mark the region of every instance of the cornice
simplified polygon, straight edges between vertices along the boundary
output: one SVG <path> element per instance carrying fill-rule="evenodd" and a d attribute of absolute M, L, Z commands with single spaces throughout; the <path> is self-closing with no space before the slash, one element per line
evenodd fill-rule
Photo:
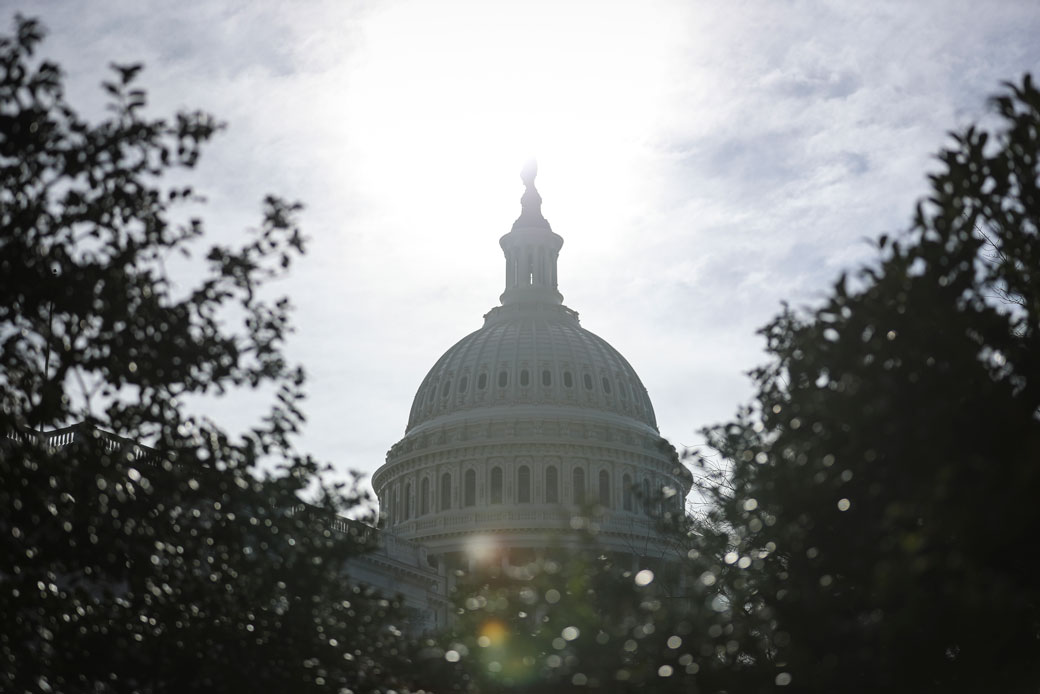
<path fill-rule="evenodd" d="M 611 420 L 596 416 L 553 417 L 535 409 L 537 416 L 500 420 L 463 420 L 434 429 L 408 434 L 387 453 L 387 462 L 372 475 L 373 485 L 378 489 L 392 468 L 396 474 L 415 467 L 407 463 L 424 458 L 428 460 L 422 466 L 437 464 L 435 458 L 455 460 L 461 458 L 511 454 L 526 447 L 529 455 L 546 455 L 536 447 L 551 447 L 554 452 L 573 451 L 577 447 L 584 447 L 596 456 L 616 452 L 642 456 L 649 460 L 667 464 L 677 461 L 674 448 L 655 432 L 630 420 Z"/>

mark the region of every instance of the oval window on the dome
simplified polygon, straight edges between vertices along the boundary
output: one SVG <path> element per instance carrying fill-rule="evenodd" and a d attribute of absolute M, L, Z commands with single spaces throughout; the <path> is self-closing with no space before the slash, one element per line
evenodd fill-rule
<path fill-rule="evenodd" d="M 441 391 L 441 397 L 443 398 L 448 396 L 450 389 L 451 383 L 450 379 L 443 384 Z"/>
<path fill-rule="evenodd" d="M 480 390 L 484 390 L 487 385 L 487 373 L 482 373 L 478 375 L 477 388 Z"/>
<path fill-rule="evenodd" d="M 468 385 L 468 376 L 462 376 L 459 382 L 458 389 L 458 393 L 465 393 L 467 389 Z"/>
<path fill-rule="evenodd" d="M 498 387 L 506 387 L 508 383 L 508 371 L 503 370 L 499 372 L 498 379 Z"/>
<path fill-rule="evenodd" d="M 610 381 L 605 375 L 602 380 L 603 389 L 605 393 L 609 395 L 612 391 Z"/>
<path fill-rule="evenodd" d="M 573 379 L 572 375 L 570 371 L 564 371 L 563 378 L 564 386 L 570 389 L 573 385 Z"/>
<path fill-rule="evenodd" d="M 552 374 L 550 370 L 546 369 L 542 371 L 542 385 L 548 387 L 552 385 Z"/>
<path fill-rule="evenodd" d="M 525 387 L 529 385 L 529 373 L 527 369 L 520 370 L 520 385 Z M 504 383 L 500 383 L 500 385 L 504 386 Z"/>
<path fill-rule="evenodd" d="M 593 390 L 593 381 L 591 375 L 586 373 L 583 379 L 584 385 L 586 390 Z"/>

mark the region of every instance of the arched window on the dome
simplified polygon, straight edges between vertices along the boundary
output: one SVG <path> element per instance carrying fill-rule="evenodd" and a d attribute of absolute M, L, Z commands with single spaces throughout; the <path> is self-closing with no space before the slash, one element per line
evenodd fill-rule
<path fill-rule="evenodd" d="M 406 482 L 404 490 L 404 503 L 403 514 L 404 520 L 408 520 L 410 517 L 410 503 L 412 494 L 411 489 L 411 482 Z"/>
<path fill-rule="evenodd" d="M 550 466 L 546 468 L 545 479 L 546 483 L 545 492 L 545 503 L 559 503 L 559 493 L 558 472 L 556 466 Z"/>
<path fill-rule="evenodd" d="M 642 482 L 642 493 L 643 497 L 642 502 L 644 514 L 650 517 L 652 514 L 652 508 L 650 496 L 650 484 L 649 480 L 644 478 Z"/>
<path fill-rule="evenodd" d="M 609 473 L 605 470 L 600 470 L 598 477 L 598 501 L 601 506 L 608 508 L 611 506 L 610 501 L 610 488 Z"/>
<path fill-rule="evenodd" d="M 544 369 L 542 372 L 542 386 L 548 387 L 552 385 L 552 372 L 548 369 Z"/>
<path fill-rule="evenodd" d="M 530 503 L 531 499 L 531 479 L 530 468 L 526 465 L 522 465 L 518 468 L 517 475 L 517 503 Z"/>
<path fill-rule="evenodd" d="M 424 515 L 429 513 L 430 485 L 429 477 L 423 477 L 420 484 L 420 506 L 419 515 Z"/>
<path fill-rule="evenodd" d="M 440 483 L 440 510 L 443 511 L 451 509 L 451 475 L 447 471 L 441 474 Z"/>
<path fill-rule="evenodd" d="M 632 477 L 627 473 L 623 475 L 622 486 L 622 500 L 623 510 L 631 512 L 633 510 L 632 493 Z"/>
<path fill-rule="evenodd" d="M 575 467 L 572 472 L 573 490 L 573 501 L 576 505 L 585 503 L 586 497 L 585 472 L 583 468 L 579 467 Z"/>
<path fill-rule="evenodd" d="M 400 522 L 401 508 L 400 486 L 395 484 L 391 512 L 394 523 Z"/>
<path fill-rule="evenodd" d="M 591 391 L 593 388 L 593 380 L 590 374 L 586 373 L 583 377 L 583 381 L 585 389 Z"/>
<path fill-rule="evenodd" d="M 471 469 L 465 472 L 464 477 L 464 506 L 468 507 L 475 506 L 476 502 L 476 471 Z"/>
<path fill-rule="evenodd" d="M 573 387 L 573 378 L 571 373 L 568 369 L 568 371 L 564 371 L 563 376 L 563 382 L 565 387 L 569 388 Z"/>
<path fill-rule="evenodd" d="M 529 373 L 527 369 L 522 369 L 520 372 L 519 381 L 520 385 L 524 387 L 529 386 Z M 503 386 L 504 384 L 499 383 Z"/>
<path fill-rule="evenodd" d="M 506 387 L 508 384 L 508 371 L 503 369 L 499 372 L 498 377 L 498 386 L 502 388 Z"/>
<path fill-rule="evenodd" d="M 490 480 L 490 500 L 492 504 L 501 504 L 503 501 L 503 475 L 502 468 L 496 466 L 491 469 Z"/>
<path fill-rule="evenodd" d="M 487 377 L 488 379 L 487 373 L 483 372 L 478 375 L 477 388 L 480 390 L 484 390 L 487 385 Z"/>
<path fill-rule="evenodd" d="M 612 394 L 612 390 L 609 378 L 605 375 L 602 379 L 602 384 L 604 392 L 608 395 Z"/>

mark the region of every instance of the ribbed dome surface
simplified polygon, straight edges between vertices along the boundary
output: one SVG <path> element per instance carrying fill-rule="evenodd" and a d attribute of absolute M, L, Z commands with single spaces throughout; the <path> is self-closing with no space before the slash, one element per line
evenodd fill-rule
<path fill-rule="evenodd" d="M 515 405 L 552 404 L 607 412 L 632 418 L 656 430 L 655 416 L 645 388 L 629 363 L 607 341 L 580 327 L 576 313 L 565 307 L 540 305 L 535 307 L 498 307 L 488 314 L 484 327 L 463 338 L 446 352 L 427 374 L 414 399 L 408 425 L 409 432 L 426 422 L 464 411 Z"/>

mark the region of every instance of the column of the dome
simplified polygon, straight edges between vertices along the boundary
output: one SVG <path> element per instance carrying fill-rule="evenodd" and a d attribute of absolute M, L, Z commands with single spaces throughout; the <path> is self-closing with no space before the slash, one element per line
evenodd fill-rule
<path fill-rule="evenodd" d="M 552 231 L 548 222 L 541 213 L 541 197 L 533 184 L 537 169 L 532 161 L 523 169 L 522 176 L 526 189 L 521 199 L 522 210 L 511 231 L 500 239 L 507 266 L 505 291 L 501 298 L 503 305 L 523 303 L 539 303 L 562 304 L 562 298 L 557 289 L 557 261 L 559 252 L 563 244 L 563 239 Z"/>

